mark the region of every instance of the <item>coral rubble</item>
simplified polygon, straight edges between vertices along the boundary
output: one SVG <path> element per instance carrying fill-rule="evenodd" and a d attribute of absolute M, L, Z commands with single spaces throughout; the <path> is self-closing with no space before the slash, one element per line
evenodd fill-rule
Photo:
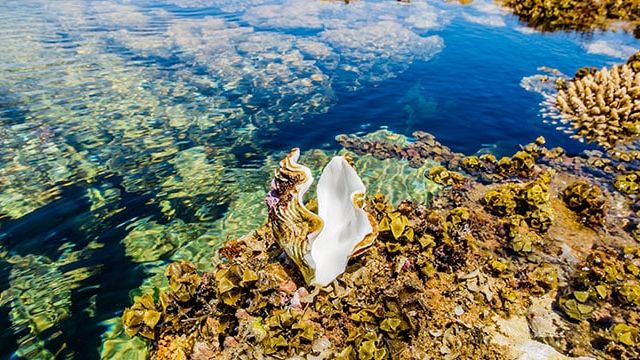
<path fill-rule="evenodd" d="M 12 269 L 8 275 L 10 287 L 0 293 L 0 307 L 9 307 L 9 317 L 12 326 L 10 330 L 14 332 L 18 338 L 18 347 L 15 355 L 22 358 L 55 359 L 57 354 L 64 349 L 65 345 L 53 352 L 45 341 L 54 339 L 61 323 L 71 316 L 72 300 L 72 291 L 80 287 L 84 280 L 94 275 L 96 269 L 92 268 L 79 266 L 78 260 L 84 260 L 95 250 L 102 245 L 97 243 L 90 243 L 84 248 L 76 250 L 73 244 L 65 243 L 60 248 L 61 255 L 56 259 L 30 254 L 25 256 L 17 255 L 10 255 L 0 247 L 0 259 L 12 265 Z"/>

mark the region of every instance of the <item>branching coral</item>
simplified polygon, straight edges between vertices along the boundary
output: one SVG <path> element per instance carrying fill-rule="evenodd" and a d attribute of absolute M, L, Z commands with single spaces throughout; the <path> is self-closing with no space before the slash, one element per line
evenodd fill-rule
<path fill-rule="evenodd" d="M 564 120 L 570 123 L 576 132 L 576 136 L 583 138 L 590 142 L 595 142 L 608 149 L 620 144 L 635 139 L 640 132 L 640 72 L 636 72 L 628 65 L 614 66 L 610 69 L 604 68 L 594 74 L 588 73 L 581 77 L 568 82 L 565 89 L 560 89 L 556 97 L 556 106 Z"/>

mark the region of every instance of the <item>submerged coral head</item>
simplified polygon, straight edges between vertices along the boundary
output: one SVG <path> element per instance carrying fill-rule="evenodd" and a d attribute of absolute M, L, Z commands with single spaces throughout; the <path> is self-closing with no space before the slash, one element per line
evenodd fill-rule
<path fill-rule="evenodd" d="M 269 219 L 276 240 L 280 246 L 297 265 L 308 284 L 325 286 L 329 284 L 345 271 L 349 258 L 362 252 L 372 244 L 377 235 L 375 221 L 364 209 L 364 196 L 366 188 L 354 169 L 343 156 L 336 156 L 327 165 L 323 171 L 317 186 L 318 215 L 305 208 L 303 200 L 304 195 L 314 181 L 309 168 L 297 163 L 300 155 L 299 149 L 295 148 L 280 162 L 280 167 L 276 170 L 271 192 L 267 197 L 266 202 L 269 208 Z"/>

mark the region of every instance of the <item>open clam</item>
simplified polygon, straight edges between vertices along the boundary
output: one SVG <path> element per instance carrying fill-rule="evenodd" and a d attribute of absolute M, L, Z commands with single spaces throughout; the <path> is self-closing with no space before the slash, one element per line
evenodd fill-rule
<path fill-rule="evenodd" d="M 304 205 L 303 197 L 314 181 L 310 169 L 298 163 L 300 151 L 295 147 L 280 163 L 280 167 L 275 172 L 275 177 L 271 184 L 271 190 L 266 199 L 269 210 L 269 221 L 276 240 L 280 246 L 298 267 L 308 284 L 325 286 L 329 284 L 345 271 L 349 258 L 366 250 L 374 241 L 377 235 L 377 225 L 375 219 L 364 210 L 365 187 L 355 170 L 343 156 L 335 156 L 322 171 L 317 187 L 318 214 L 313 213 Z"/>

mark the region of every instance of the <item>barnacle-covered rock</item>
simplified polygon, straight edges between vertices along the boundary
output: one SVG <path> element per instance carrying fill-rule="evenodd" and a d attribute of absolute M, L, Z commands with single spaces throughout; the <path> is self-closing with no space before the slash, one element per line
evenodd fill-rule
<path fill-rule="evenodd" d="M 560 196 L 567 206 L 578 214 L 583 222 L 594 225 L 603 225 L 606 211 L 605 202 L 601 189 L 596 185 L 591 185 L 584 181 L 576 181 L 565 188 L 560 194 Z"/>

